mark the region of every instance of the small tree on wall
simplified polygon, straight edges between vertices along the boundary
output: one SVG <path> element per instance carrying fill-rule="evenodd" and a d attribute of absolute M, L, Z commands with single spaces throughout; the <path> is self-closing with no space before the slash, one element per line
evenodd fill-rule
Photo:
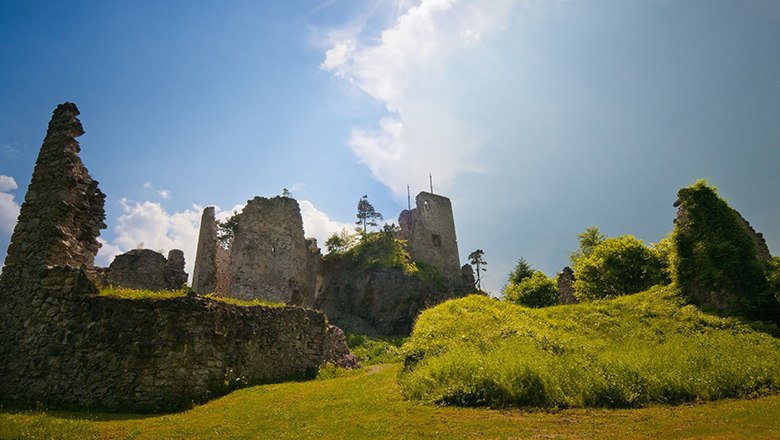
<path fill-rule="evenodd" d="M 367 199 L 367 195 L 363 195 L 359 201 L 357 208 L 357 219 L 356 224 L 362 227 L 362 231 L 364 235 L 367 233 L 367 226 L 376 226 L 378 225 L 377 221 L 383 220 L 382 214 L 376 211 L 372 204 Z"/>
<path fill-rule="evenodd" d="M 478 249 L 469 254 L 469 263 L 475 268 L 476 276 L 476 282 L 475 286 L 478 290 L 482 291 L 481 284 L 481 272 L 486 270 L 485 266 L 488 264 L 484 259 L 484 250 Z"/>

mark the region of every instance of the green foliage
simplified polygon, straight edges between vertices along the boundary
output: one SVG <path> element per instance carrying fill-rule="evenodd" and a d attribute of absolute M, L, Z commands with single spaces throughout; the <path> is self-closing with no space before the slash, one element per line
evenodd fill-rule
<path fill-rule="evenodd" d="M 591 249 L 588 254 L 578 258 L 574 269 L 576 276 L 575 285 L 575 294 L 580 301 L 609 298 L 639 292 L 663 281 L 662 265 L 656 252 L 645 246 L 641 241 L 630 235 L 605 239 Z"/>
<path fill-rule="evenodd" d="M 558 304 L 558 293 L 557 286 L 554 280 L 549 278 L 542 271 L 535 271 L 529 276 L 524 278 L 518 283 L 509 283 L 504 290 L 504 296 L 506 300 L 527 307 L 546 307 Z"/>
<path fill-rule="evenodd" d="M 484 251 L 481 249 L 477 249 L 470 253 L 468 257 L 470 264 L 475 268 L 476 278 L 476 288 L 481 291 L 481 272 L 487 271 L 485 267 L 488 263 L 484 259 Z"/>
<path fill-rule="evenodd" d="M 780 301 L 780 257 L 775 256 L 769 261 L 767 265 L 767 278 L 769 283 L 770 289 L 777 301 Z"/>
<path fill-rule="evenodd" d="M 366 366 L 380 364 L 400 362 L 402 359 L 400 349 L 401 345 L 405 342 L 405 338 L 399 337 L 372 337 L 365 335 L 347 333 L 346 336 L 348 345 L 352 353 L 357 356 L 361 365 Z"/>
<path fill-rule="evenodd" d="M 578 234 L 578 240 L 579 246 L 578 250 L 570 254 L 570 260 L 573 266 L 577 264 L 577 262 L 580 258 L 587 257 L 597 245 L 604 241 L 607 237 L 595 226 L 591 226 L 582 233 Z"/>
<path fill-rule="evenodd" d="M 234 211 L 232 215 L 223 221 L 217 221 L 218 230 L 217 233 L 217 239 L 223 247 L 227 247 L 237 233 L 239 228 L 239 214 Z"/>
<path fill-rule="evenodd" d="M 405 241 L 395 238 L 392 234 L 383 232 L 366 233 L 362 240 L 341 252 L 333 252 L 326 255 L 325 260 L 330 263 L 345 263 L 355 270 L 384 267 L 401 269 L 405 274 L 414 275 L 420 270 L 412 260 L 405 248 Z"/>
<path fill-rule="evenodd" d="M 342 253 L 353 247 L 358 241 L 356 236 L 349 233 L 346 229 L 342 229 L 341 231 L 332 235 L 326 240 L 325 245 L 329 253 Z"/>
<path fill-rule="evenodd" d="M 705 309 L 727 314 L 736 314 L 755 319 L 778 320 L 778 302 L 770 290 L 765 273 L 766 267 L 757 257 L 753 240 L 748 234 L 740 217 L 724 200 L 719 197 L 715 188 L 700 180 L 691 186 L 678 191 L 678 200 L 682 215 L 678 216 L 673 237 L 674 249 L 672 276 L 689 300 Z"/>
<path fill-rule="evenodd" d="M 536 272 L 532 267 L 525 259 L 521 257 L 517 262 L 515 267 L 509 275 L 509 284 L 517 284 L 527 278 L 532 276 Z"/>
<path fill-rule="evenodd" d="M 643 293 L 595 302 L 538 309 L 530 309 L 476 295 L 443 303 L 422 313 L 410 338 L 402 348 L 406 367 L 400 379 L 405 397 L 439 404 L 469 406 L 514 406 L 552 408 L 581 407 L 632 407 L 662 403 L 675 403 L 761 395 L 780 391 L 780 340 L 754 330 L 736 319 L 715 317 L 686 304 L 673 287 L 657 286 Z"/>
<path fill-rule="evenodd" d="M 381 221 L 383 218 L 382 214 L 376 211 L 374 207 L 368 200 L 366 195 L 361 197 L 358 203 L 357 210 L 357 225 L 362 226 L 362 233 L 366 235 L 368 226 L 377 226 L 377 221 Z"/>
<path fill-rule="evenodd" d="M 187 287 L 177 290 L 170 290 L 156 291 L 141 289 L 135 289 L 111 286 L 105 286 L 100 288 L 99 295 L 102 296 L 134 300 L 159 300 L 177 298 L 186 296 L 189 290 Z"/>

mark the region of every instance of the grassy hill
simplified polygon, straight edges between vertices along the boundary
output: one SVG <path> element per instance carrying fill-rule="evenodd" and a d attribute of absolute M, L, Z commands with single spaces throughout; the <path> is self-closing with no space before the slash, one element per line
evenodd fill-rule
<path fill-rule="evenodd" d="M 645 292 L 610 300 L 541 309 L 531 309 L 479 296 L 449 301 L 426 311 L 419 318 L 412 336 L 404 346 L 406 369 L 401 377 L 404 395 L 431 403 L 470 406 L 566 408 L 575 407 L 635 407 L 649 404 L 690 402 L 770 394 L 780 390 L 780 341 L 733 318 L 722 318 L 707 314 L 684 302 L 672 287 L 657 286 Z"/>
<path fill-rule="evenodd" d="M 232 439 L 258 438 L 289 439 L 354 439 L 441 438 L 450 440 L 472 438 L 644 439 L 706 438 L 753 439 L 774 439 L 780 430 L 780 395 L 749 400 L 726 400 L 704 404 L 617 410 L 595 409 L 572 409 L 553 412 L 440 407 L 403 400 L 397 378 L 400 364 L 379 366 L 333 379 L 259 386 L 243 389 L 188 411 L 176 414 L 138 416 L 56 412 L 18 412 L 0 411 L 0 438 L 73 439 L 152 439 L 209 438 Z"/>

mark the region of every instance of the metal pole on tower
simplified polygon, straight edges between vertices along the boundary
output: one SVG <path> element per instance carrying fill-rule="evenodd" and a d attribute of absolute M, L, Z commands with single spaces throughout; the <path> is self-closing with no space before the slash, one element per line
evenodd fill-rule
<path fill-rule="evenodd" d="M 433 193 L 433 189 L 432 178 L 432 174 L 429 174 L 430 186 L 430 191 L 432 195 Z"/>
<path fill-rule="evenodd" d="M 408 210 L 411 211 L 410 193 L 410 188 L 408 184 L 407 186 L 407 192 L 408 206 Z"/>

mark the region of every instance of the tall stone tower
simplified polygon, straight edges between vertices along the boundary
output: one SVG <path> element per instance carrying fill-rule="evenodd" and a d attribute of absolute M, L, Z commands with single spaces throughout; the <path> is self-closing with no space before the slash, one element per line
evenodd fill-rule
<path fill-rule="evenodd" d="M 5 285 L 35 285 L 47 269 L 55 266 L 91 269 L 100 246 L 97 240 L 101 229 L 105 228 L 104 195 L 98 188 L 98 182 L 93 180 L 79 157 L 80 147 L 76 139 L 84 133 L 81 123 L 77 117 L 80 113 L 75 104 L 67 102 L 57 106 L 49 123 L 47 134 L 43 142 L 8 250 L 0 284 Z"/>
<path fill-rule="evenodd" d="M 452 206 L 448 198 L 428 192 L 421 192 L 416 197 L 416 208 L 402 211 L 399 217 L 399 225 L 401 229 L 398 237 L 407 241 L 407 248 L 413 260 L 422 262 L 437 268 L 442 275 L 452 280 L 457 280 L 461 279 L 460 264 Z"/>

